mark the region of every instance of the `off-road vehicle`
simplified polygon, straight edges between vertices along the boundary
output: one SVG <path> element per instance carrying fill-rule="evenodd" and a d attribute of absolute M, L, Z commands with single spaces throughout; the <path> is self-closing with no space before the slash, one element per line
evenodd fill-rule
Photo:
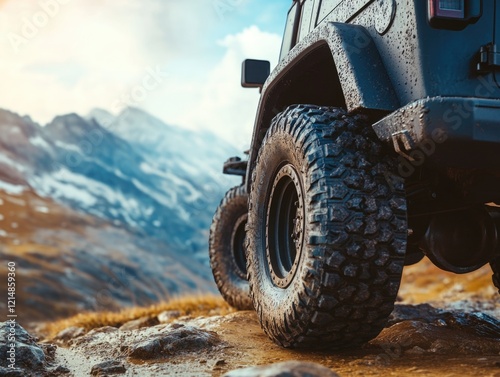
<path fill-rule="evenodd" d="M 243 63 L 242 85 L 262 89 L 248 161 L 233 159 L 226 162 L 225 172 L 244 175 L 244 185 L 229 192 L 216 214 L 211 234 L 211 260 L 216 282 L 228 302 L 242 309 L 253 305 L 265 332 L 276 342 L 286 347 L 351 347 L 374 338 L 384 326 L 396 299 L 403 267 L 420 261 L 425 255 L 442 269 L 457 273 L 472 272 L 490 262 L 495 286 L 500 289 L 500 129 L 500 20 L 500 2 L 486 0 L 294 0 L 288 14 L 279 64 L 270 75 L 268 62 L 248 60 Z M 242 263 L 246 249 L 246 265 Z"/>

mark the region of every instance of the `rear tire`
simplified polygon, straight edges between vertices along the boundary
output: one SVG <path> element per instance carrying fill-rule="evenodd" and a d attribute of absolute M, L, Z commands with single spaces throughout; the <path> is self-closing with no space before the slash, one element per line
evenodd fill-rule
<path fill-rule="evenodd" d="M 358 345 L 376 337 L 383 328 L 394 306 L 400 282 L 405 257 L 407 230 L 405 194 L 402 179 L 391 174 L 395 167 L 393 160 L 383 150 L 368 124 L 360 117 L 349 117 L 343 110 L 312 106 L 300 105 L 290 107 L 274 119 L 261 147 L 252 176 L 247 231 L 247 265 L 251 296 L 263 329 L 275 342 L 285 347 L 344 348 Z"/>
<path fill-rule="evenodd" d="M 247 221 L 248 203 L 248 196 L 244 186 L 238 186 L 229 190 L 221 202 L 214 216 L 210 230 L 209 247 L 210 264 L 216 284 L 221 294 L 227 303 L 237 309 L 242 310 L 253 309 L 252 302 L 249 295 L 249 289 L 248 282 L 246 278 L 246 261 L 244 249 L 245 229 Z"/>

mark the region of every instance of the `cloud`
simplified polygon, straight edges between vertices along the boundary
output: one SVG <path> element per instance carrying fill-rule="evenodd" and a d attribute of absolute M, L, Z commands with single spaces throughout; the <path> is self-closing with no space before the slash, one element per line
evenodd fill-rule
<path fill-rule="evenodd" d="M 30 115 L 40 123 L 48 122 L 57 114 L 72 112 L 87 114 L 94 106 L 116 111 L 128 104 L 143 108 L 170 123 L 196 129 L 210 129 L 241 148 L 248 145 L 258 98 L 258 91 L 240 89 L 240 73 L 241 61 L 246 58 L 276 59 L 280 44 L 278 35 L 264 32 L 256 27 L 239 27 L 240 32 L 225 36 L 217 45 L 214 37 L 230 27 L 234 30 L 241 20 L 237 18 L 238 10 L 245 10 L 245 18 L 250 10 L 250 0 L 218 0 L 230 5 L 221 18 L 212 0 L 38 0 L 0 0 L 0 77 L 3 89 L 0 93 L 0 107 Z M 152 71 L 161 72 L 160 78 L 155 81 L 150 78 Z"/>
<path fill-rule="evenodd" d="M 248 148 L 250 143 L 254 120 L 259 98 L 259 93 L 257 89 L 241 89 L 241 64 L 244 59 L 249 58 L 271 60 L 272 66 L 276 65 L 278 56 L 281 39 L 278 35 L 261 31 L 256 26 L 252 26 L 235 35 L 228 35 L 218 44 L 226 49 L 225 53 L 221 60 L 209 74 L 205 81 L 199 85 L 195 83 L 178 83 L 176 87 L 181 91 L 176 96 L 191 96 L 191 101 L 184 97 L 182 102 L 190 103 L 190 106 L 183 109 L 174 116 L 175 123 L 189 125 L 194 128 L 208 129 L 236 145 L 240 149 Z M 174 109 L 169 109 L 171 116 Z"/>
<path fill-rule="evenodd" d="M 10 1 L 4 6 L 0 20 L 0 44 L 3 55 L 0 59 L 0 75 L 5 89 L 0 94 L 0 105 L 21 112 L 29 112 L 38 120 L 44 122 L 49 120 L 58 113 L 72 111 L 83 112 L 99 103 L 109 102 L 109 96 L 115 96 L 149 64 L 148 56 L 143 54 L 142 41 L 137 37 L 133 27 L 124 27 L 128 18 L 111 16 L 116 11 L 115 7 L 96 7 L 94 3 L 75 0 L 62 4 L 61 0 L 43 0 L 39 2 Z M 52 8 L 52 15 L 43 10 Z M 44 13 L 47 17 L 47 21 L 42 23 Z"/>

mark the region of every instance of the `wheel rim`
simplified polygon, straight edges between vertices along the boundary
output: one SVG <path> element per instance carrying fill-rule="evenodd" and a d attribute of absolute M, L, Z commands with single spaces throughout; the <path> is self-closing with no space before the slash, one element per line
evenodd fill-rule
<path fill-rule="evenodd" d="M 281 288 L 285 288 L 289 286 L 293 279 L 296 273 L 302 249 L 304 222 L 304 214 L 303 195 L 298 174 L 292 165 L 288 164 L 280 169 L 275 177 L 267 207 L 266 236 L 266 250 L 269 272 L 272 280 L 275 285 Z"/>
<path fill-rule="evenodd" d="M 245 253 L 244 244 L 246 233 L 245 228 L 247 221 L 247 213 L 239 218 L 236 222 L 233 232 L 231 242 L 231 248 L 233 257 L 236 267 L 236 272 L 241 278 L 246 280 L 247 269 L 246 268 L 246 260 Z"/>

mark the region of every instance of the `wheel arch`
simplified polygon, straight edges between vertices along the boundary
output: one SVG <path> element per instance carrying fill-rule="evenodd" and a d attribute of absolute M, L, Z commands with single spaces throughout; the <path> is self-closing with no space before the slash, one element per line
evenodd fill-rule
<path fill-rule="evenodd" d="M 258 151 L 274 116 L 293 104 L 310 104 L 342 108 L 351 113 L 361 111 L 374 111 L 384 115 L 400 108 L 400 103 L 373 39 L 367 29 L 362 26 L 330 22 L 310 33 L 305 39 L 295 46 L 273 71 L 263 87 L 254 127 L 246 181 L 249 190 L 250 175 L 253 169 Z"/>

